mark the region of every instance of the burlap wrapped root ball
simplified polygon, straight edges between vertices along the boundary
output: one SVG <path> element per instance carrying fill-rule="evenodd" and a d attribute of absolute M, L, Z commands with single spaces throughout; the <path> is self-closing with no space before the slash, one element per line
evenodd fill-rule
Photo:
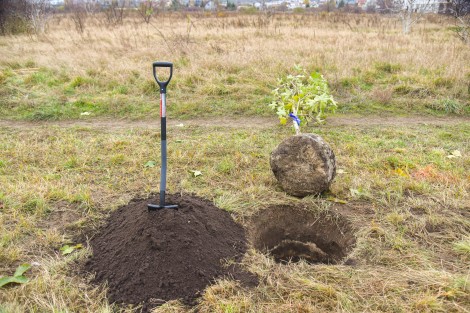
<path fill-rule="evenodd" d="M 330 147 L 320 136 L 313 134 L 300 134 L 288 138 L 282 141 L 272 153 L 270 159 L 270 166 L 276 178 L 285 192 L 291 195 L 301 197 L 318 194 L 328 190 L 336 174 L 335 155 Z"/>

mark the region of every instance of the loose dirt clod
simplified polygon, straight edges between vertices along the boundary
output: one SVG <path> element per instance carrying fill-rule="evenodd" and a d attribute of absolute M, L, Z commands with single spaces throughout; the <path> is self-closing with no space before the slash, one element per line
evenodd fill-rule
<path fill-rule="evenodd" d="M 305 208 L 289 206 L 277 206 L 260 211 L 252 218 L 250 228 L 250 237 L 255 248 L 261 251 L 266 251 L 273 256 L 277 262 L 297 262 L 302 259 L 309 263 L 320 263 L 335 264 L 341 261 L 353 247 L 355 243 L 353 228 L 347 219 L 337 213 L 324 212 L 316 213 Z"/>
<path fill-rule="evenodd" d="M 180 205 L 178 210 L 166 209 L 155 211 L 147 211 L 147 203 L 159 203 L 157 198 L 134 200 L 110 214 L 108 222 L 90 242 L 94 254 L 85 265 L 85 270 L 96 274 L 94 280 L 97 284 L 107 282 L 109 289 L 108 293 L 110 302 L 129 304 L 142 304 L 145 310 L 169 300 L 180 299 L 187 304 L 194 304 L 194 301 L 209 284 L 218 278 L 229 277 L 251 284 L 256 283 L 256 278 L 250 274 L 242 271 L 238 266 L 224 266 L 227 260 L 240 261 L 246 249 L 246 241 L 243 227 L 233 221 L 229 213 L 217 208 L 209 201 L 192 196 L 167 195 L 168 202 Z"/>

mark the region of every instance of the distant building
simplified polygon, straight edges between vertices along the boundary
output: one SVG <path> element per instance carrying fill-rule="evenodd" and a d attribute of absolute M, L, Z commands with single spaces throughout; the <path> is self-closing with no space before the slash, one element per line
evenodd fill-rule
<path fill-rule="evenodd" d="M 449 2 L 448 0 L 402 0 L 403 2 L 403 8 L 408 8 L 406 7 L 411 6 L 413 12 L 422 13 L 439 13 L 446 9 Z"/>
<path fill-rule="evenodd" d="M 216 8 L 215 2 L 214 1 L 210 1 L 206 3 L 204 7 L 205 10 L 215 10 Z"/>
<path fill-rule="evenodd" d="M 440 3 L 444 1 L 438 0 L 414 0 L 410 2 L 412 2 L 413 10 L 414 11 L 422 13 L 438 13 L 439 11 Z"/>
<path fill-rule="evenodd" d="M 376 8 L 377 6 L 377 0 L 366 0 L 365 4 L 364 4 L 363 8 L 367 9 L 368 8 Z"/>

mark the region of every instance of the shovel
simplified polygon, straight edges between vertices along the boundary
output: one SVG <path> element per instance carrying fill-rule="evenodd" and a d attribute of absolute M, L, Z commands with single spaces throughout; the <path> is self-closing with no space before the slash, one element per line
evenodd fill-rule
<path fill-rule="evenodd" d="M 160 106 L 161 128 L 161 166 L 160 189 L 160 200 L 159 205 L 153 204 L 148 204 L 148 210 L 158 210 L 166 208 L 177 209 L 178 205 L 165 203 L 166 178 L 167 166 L 167 153 L 166 130 L 166 88 L 172 77 L 173 68 L 173 64 L 170 62 L 153 62 L 153 73 L 154 77 L 160 88 Z M 165 81 L 160 81 L 158 77 L 156 72 L 157 68 L 169 68 L 170 70 L 169 78 Z"/>

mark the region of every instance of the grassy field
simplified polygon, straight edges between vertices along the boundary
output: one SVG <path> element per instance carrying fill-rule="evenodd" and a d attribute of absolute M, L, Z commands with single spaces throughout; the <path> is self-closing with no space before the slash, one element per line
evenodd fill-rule
<path fill-rule="evenodd" d="M 1 116 L 14 119 L 66 119 L 87 117 L 80 114 L 88 111 L 92 116 L 110 116 L 124 118 L 144 118 L 157 115 L 156 95 L 150 64 L 156 60 L 170 60 L 175 63 L 175 75 L 169 90 L 172 105 L 169 109 L 173 116 L 186 117 L 241 114 L 246 115 L 270 115 L 266 105 L 271 99 L 270 91 L 276 87 L 277 79 L 292 71 L 294 65 L 299 64 L 312 71 L 317 69 L 326 77 L 335 96 L 341 104 L 339 112 L 360 114 L 377 113 L 394 115 L 425 112 L 433 114 L 469 114 L 470 76 L 470 50 L 453 35 L 451 21 L 433 16 L 416 25 L 411 35 L 405 37 L 400 33 L 401 25 L 396 19 L 374 15 L 349 15 L 333 14 L 297 15 L 287 14 L 265 15 L 186 15 L 176 13 L 156 16 L 152 24 L 148 25 L 137 19 L 130 19 L 123 25 L 105 27 L 102 16 L 89 17 L 83 34 L 77 33 L 71 19 L 57 17 L 51 22 L 50 32 L 43 36 L 21 36 L 0 38 L 0 80 Z"/>
<path fill-rule="evenodd" d="M 60 17 L 45 36 L 0 37 L 0 115 L 13 122 L 0 123 L 0 276 L 12 275 L 18 265 L 27 262 L 34 265 L 25 275 L 31 279 L 26 284 L 0 288 L 0 312 L 133 312 L 107 303 L 105 287 L 93 287 L 76 270 L 89 254 L 84 234 L 101 224 L 108 213 L 133 198 L 158 191 L 160 130 L 149 123 L 136 124 L 121 119 L 157 120 L 157 93 L 151 75 L 151 62 L 164 59 L 176 62 L 175 75 L 169 89 L 169 119 L 184 119 L 169 128 L 169 192 L 193 193 L 212 200 L 245 226 L 256 211 L 279 203 L 307 204 L 315 212 L 334 209 L 341 212 L 356 225 L 356 246 L 348 257 L 355 260 L 355 265 L 309 265 L 304 262 L 282 265 L 253 249 L 244 258 L 243 265 L 261 278 L 258 288 L 245 288 L 230 280 L 220 281 L 207 289 L 199 304 L 191 309 L 174 300 L 155 310 L 161 312 L 469 312 L 470 305 L 470 133 L 469 112 L 470 50 L 454 37 L 446 20 L 434 17 L 421 21 L 410 36 L 401 36 L 398 20 L 370 15 L 275 15 L 187 16 L 174 14 L 157 17 L 152 26 L 133 19 L 118 27 L 103 27 L 98 17 L 89 19 L 84 35 L 76 32 L 70 20 Z M 300 199 L 287 196 L 278 185 L 269 168 L 269 154 L 280 141 L 293 133 L 262 116 L 274 116 L 267 108 L 277 78 L 288 73 L 295 63 L 324 73 L 339 104 L 339 116 L 361 116 L 356 123 L 330 124 L 303 130 L 321 135 L 334 148 L 339 172 L 328 194 Z M 395 116 L 414 114 L 406 122 L 368 123 L 379 115 Z M 68 255 L 60 254 L 61 246 L 81 243 L 85 246 Z M 28 120 L 72 120 L 30 124 Z M 210 123 L 223 117 L 237 122 Z M 446 115 L 445 121 L 434 119 L 433 115 Z M 194 177 L 192 170 L 202 171 L 202 176 Z M 85 118 L 91 123 L 73 124 Z M 155 160 L 155 168 L 145 165 Z"/>

